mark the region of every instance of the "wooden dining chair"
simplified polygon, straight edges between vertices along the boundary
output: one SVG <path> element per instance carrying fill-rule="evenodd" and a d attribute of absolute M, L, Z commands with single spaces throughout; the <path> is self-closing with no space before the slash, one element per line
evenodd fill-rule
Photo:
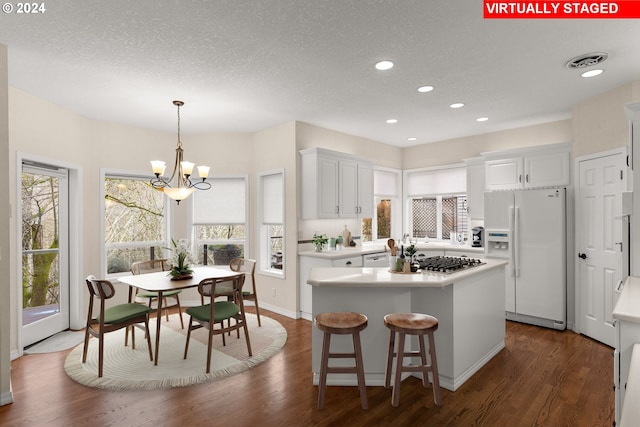
<path fill-rule="evenodd" d="M 153 363 L 153 358 L 149 330 L 149 314 L 152 309 L 141 304 L 131 303 L 121 304 L 106 308 L 105 301 L 115 296 L 115 289 L 110 281 L 97 279 L 93 276 L 87 276 L 86 281 L 89 291 L 89 306 L 85 334 L 82 363 L 86 363 L 89 340 L 91 336 L 98 338 L 99 342 L 98 361 L 98 377 L 102 377 L 103 373 L 104 343 L 104 334 L 141 323 L 144 323 L 150 359 Z M 94 319 L 94 302 L 96 298 L 100 301 L 99 313 Z M 135 328 L 132 328 L 132 349 L 135 349 Z"/>
<path fill-rule="evenodd" d="M 155 259 L 151 260 L 134 262 L 131 266 L 131 273 L 135 275 L 164 271 L 168 271 L 171 269 L 167 259 Z M 165 311 L 166 320 L 169 321 L 169 307 L 177 306 L 181 325 L 181 328 L 184 329 L 184 323 L 182 317 L 182 310 L 179 297 L 181 290 L 174 290 L 163 292 L 163 304 Z M 158 296 L 157 292 L 146 291 L 135 288 L 134 302 L 136 298 L 138 299 L 145 300 L 149 307 L 152 307 L 153 300 L 157 300 Z M 168 305 L 167 298 L 173 298 L 176 304 Z"/>
<path fill-rule="evenodd" d="M 252 288 L 243 290 L 242 295 L 243 299 L 253 301 L 256 311 L 259 328 L 261 324 L 255 277 L 255 271 L 256 261 L 252 259 L 242 258 L 233 258 L 230 262 L 230 270 L 237 272 L 244 272 L 246 277 L 251 279 Z"/>
<path fill-rule="evenodd" d="M 223 345 L 226 345 L 225 333 L 243 328 L 249 356 L 252 356 L 252 352 L 242 296 L 242 290 L 246 277 L 242 275 L 232 279 L 226 278 L 210 278 L 202 280 L 198 286 L 199 293 L 206 299 L 210 300 L 210 304 L 187 308 L 186 313 L 190 316 L 184 354 L 184 360 L 187 357 L 191 331 L 204 327 L 208 329 L 208 348 L 206 366 L 206 373 L 210 373 L 212 351 L 213 347 L 213 335 L 222 335 Z M 231 297 L 229 301 L 215 301 L 214 297 L 220 295 Z M 215 288 L 219 285 L 224 285 L 224 292 Z M 235 319 L 234 325 L 231 324 L 230 319 Z M 228 320 L 226 328 L 224 320 Z"/>

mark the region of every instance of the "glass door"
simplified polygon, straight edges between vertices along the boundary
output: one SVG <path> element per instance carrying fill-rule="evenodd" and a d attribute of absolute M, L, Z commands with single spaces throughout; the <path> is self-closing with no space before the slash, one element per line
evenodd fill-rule
<path fill-rule="evenodd" d="M 21 345 L 25 347 L 69 328 L 69 284 L 68 261 L 68 183 L 67 170 L 23 164 L 21 188 L 22 224 L 22 278 L 21 283 L 22 305 L 22 324 Z"/>

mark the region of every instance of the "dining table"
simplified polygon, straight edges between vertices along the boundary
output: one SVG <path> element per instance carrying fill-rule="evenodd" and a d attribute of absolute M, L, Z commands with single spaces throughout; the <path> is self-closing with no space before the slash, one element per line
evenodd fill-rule
<path fill-rule="evenodd" d="M 207 266 L 193 267 L 193 273 L 190 278 L 181 278 L 181 280 L 172 280 L 172 277 L 165 271 L 126 276 L 118 278 L 119 282 L 129 285 L 129 302 L 132 302 L 133 296 L 133 287 L 147 291 L 158 293 L 157 304 L 155 348 L 154 365 L 158 364 L 159 353 L 160 333 L 162 315 L 161 315 L 163 296 L 164 292 L 179 290 L 197 287 L 202 280 L 211 278 L 214 279 L 227 279 L 231 280 L 236 277 L 244 275 L 244 272 L 236 272 L 231 270 L 225 266 L 215 267 Z"/>

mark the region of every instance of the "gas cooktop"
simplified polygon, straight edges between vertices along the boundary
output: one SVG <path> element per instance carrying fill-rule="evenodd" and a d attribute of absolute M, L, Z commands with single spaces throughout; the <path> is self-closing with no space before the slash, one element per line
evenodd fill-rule
<path fill-rule="evenodd" d="M 423 271 L 427 271 L 443 273 L 452 273 L 480 266 L 485 264 L 482 260 L 466 257 L 457 257 L 435 256 L 436 257 L 431 257 L 418 261 L 420 267 Z"/>

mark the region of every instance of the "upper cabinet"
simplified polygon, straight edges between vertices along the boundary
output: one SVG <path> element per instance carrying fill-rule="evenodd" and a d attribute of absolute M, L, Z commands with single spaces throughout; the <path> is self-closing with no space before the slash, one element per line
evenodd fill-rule
<path fill-rule="evenodd" d="M 486 190 L 501 190 L 560 186 L 570 185 L 570 154 L 567 150 L 558 152 L 543 152 L 527 154 L 521 157 L 514 157 L 489 160 L 485 161 L 485 180 Z"/>
<path fill-rule="evenodd" d="M 485 165 L 484 158 L 478 157 L 479 158 L 465 159 L 466 167 L 467 202 L 467 212 L 470 219 L 484 219 L 484 202 L 485 180 Z"/>
<path fill-rule="evenodd" d="M 373 162 L 345 154 L 319 148 L 313 148 L 300 151 L 301 157 L 302 201 L 302 219 L 321 219 L 371 217 L 373 212 Z"/>

